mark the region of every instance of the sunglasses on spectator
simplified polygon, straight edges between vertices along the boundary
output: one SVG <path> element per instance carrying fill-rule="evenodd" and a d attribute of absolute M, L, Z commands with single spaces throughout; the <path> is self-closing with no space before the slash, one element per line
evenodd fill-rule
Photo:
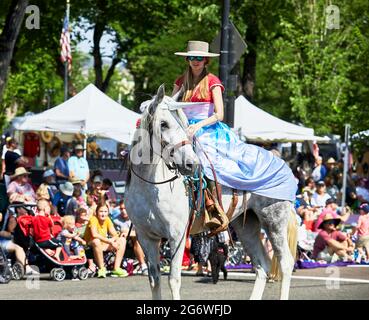
<path fill-rule="evenodd" d="M 335 224 L 335 221 L 333 220 L 327 220 L 325 223 L 325 224 L 330 225 L 331 224 Z"/>
<path fill-rule="evenodd" d="M 189 56 L 186 58 L 190 61 L 194 61 L 195 60 L 200 62 L 204 60 L 205 57 L 197 56 Z"/>

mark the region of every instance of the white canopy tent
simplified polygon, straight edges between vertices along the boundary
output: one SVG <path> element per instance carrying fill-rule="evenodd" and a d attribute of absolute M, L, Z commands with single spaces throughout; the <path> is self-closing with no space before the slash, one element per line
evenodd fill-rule
<path fill-rule="evenodd" d="M 239 96 L 235 102 L 235 112 L 234 129 L 244 136 L 248 139 L 256 141 L 297 142 L 308 141 L 327 142 L 331 139 L 327 137 L 319 137 L 314 135 L 314 131 L 313 129 L 300 126 L 282 120 L 264 111 L 250 103 L 244 96 Z"/>
<path fill-rule="evenodd" d="M 38 114 L 21 118 L 16 121 L 13 125 L 16 130 L 29 131 L 47 131 L 69 133 L 80 133 L 113 139 L 126 144 L 130 144 L 136 127 L 136 123 L 140 115 L 122 106 L 106 95 L 92 84 L 90 84 L 76 95 L 63 103 L 53 108 Z"/>

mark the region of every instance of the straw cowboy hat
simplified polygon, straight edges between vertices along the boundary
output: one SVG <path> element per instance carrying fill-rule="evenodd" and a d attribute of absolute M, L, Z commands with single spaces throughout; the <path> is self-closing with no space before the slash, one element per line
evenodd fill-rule
<path fill-rule="evenodd" d="M 83 181 L 82 180 L 75 177 L 72 178 L 68 181 L 70 182 L 74 185 L 77 184 L 81 184 Z"/>
<path fill-rule="evenodd" d="M 27 171 L 24 167 L 19 167 L 17 168 L 16 168 L 15 172 L 11 177 L 11 179 L 13 179 L 19 176 L 23 175 L 27 175 L 31 174 L 31 173 Z"/>
<path fill-rule="evenodd" d="M 334 218 L 334 217 L 331 213 L 327 213 L 324 217 L 322 222 L 321 223 L 318 228 L 321 229 L 322 229 L 324 224 L 326 221 L 330 221 L 330 220 L 334 221 L 335 226 L 338 226 L 341 222 L 341 218 L 339 217 Z"/>
<path fill-rule="evenodd" d="M 334 158 L 332 157 L 330 157 L 327 161 L 326 163 L 329 164 L 336 164 L 336 162 Z"/>
<path fill-rule="evenodd" d="M 187 52 L 175 52 L 175 55 L 182 56 L 192 56 L 211 57 L 217 57 L 220 55 L 218 54 L 209 52 L 209 45 L 207 42 L 199 41 L 188 41 L 187 50 Z"/>

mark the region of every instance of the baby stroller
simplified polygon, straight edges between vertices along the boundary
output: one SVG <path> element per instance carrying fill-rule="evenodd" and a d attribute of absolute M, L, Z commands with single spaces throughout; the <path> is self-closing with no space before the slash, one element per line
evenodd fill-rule
<path fill-rule="evenodd" d="M 16 240 L 25 250 L 29 263 L 30 264 L 35 265 L 39 268 L 40 272 L 50 272 L 50 278 L 56 281 L 62 281 L 67 277 L 67 273 L 73 279 L 77 279 L 84 280 L 88 278 L 88 270 L 85 266 L 87 261 L 86 256 L 76 259 L 70 259 L 66 251 L 62 248 L 60 259 L 60 261 L 48 254 L 46 250 L 39 247 L 37 243 L 33 240 L 32 233 L 32 215 L 25 215 L 17 218 L 17 228 L 18 230 Z"/>
<path fill-rule="evenodd" d="M 7 268 L 11 275 L 11 280 L 19 280 L 23 279 L 25 272 L 24 268 L 24 264 L 20 263 L 21 262 L 16 261 L 14 254 L 8 255 L 2 249 L 3 258 L 7 261 L 8 267 Z M 12 216 L 16 218 L 17 214 L 17 209 L 20 208 L 24 209 L 29 214 L 33 213 L 34 204 L 15 203 L 8 205 L 3 221 L 3 223 L 1 231 L 6 231 L 9 221 Z M 17 226 L 12 235 L 12 239 L 16 244 L 20 245 L 22 241 L 17 242 L 14 240 L 17 236 L 18 230 Z"/>
<path fill-rule="evenodd" d="M 12 280 L 11 267 L 9 264 L 9 262 L 5 253 L 3 249 L 0 246 L 0 284 L 6 284 L 10 282 Z"/>

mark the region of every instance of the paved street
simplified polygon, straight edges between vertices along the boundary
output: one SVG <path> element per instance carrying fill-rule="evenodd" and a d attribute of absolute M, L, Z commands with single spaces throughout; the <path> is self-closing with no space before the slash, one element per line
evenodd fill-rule
<path fill-rule="evenodd" d="M 38 283 L 34 283 L 24 280 L 11 282 L 7 285 L 0 285 L 0 300 L 7 299 L 85 299 L 150 299 L 151 295 L 147 278 L 142 276 L 132 276 L 124 279 L 108 278 L 104 280 L 95 278 L 84 281 L 76 281 L 66 280 L 60 283 L 48 280 L 47 277 L 41 277 L 39 284 L 39 289 L 29 289 L 29 287 L 37 287 Z M 301 299 L 305 300 L 318 299 L 369 299 L 369 267 L 346 267 L 328 270 L 324 269 L 300 270 L 294 273 L 291 289 L 291 299 Z M 226 299 L 248 299 L 253 285 L 253 275 L 249 272 L 231 272 L 228 281 L 220 281 L 217 285 L 213 285 L 210 278 L 198 278 L 186 272 L 182 278 L 182 299 L 193 299 L 217 300 Z M 277 283 L 268 283 L 263 299 L 277 299 L 279 287 Z M 166 277 L 162 277 L 163 281 L 163 299 L 170 299 L 169 289 Z M 335 281 L 336 277 L 344 281 Z"/>

